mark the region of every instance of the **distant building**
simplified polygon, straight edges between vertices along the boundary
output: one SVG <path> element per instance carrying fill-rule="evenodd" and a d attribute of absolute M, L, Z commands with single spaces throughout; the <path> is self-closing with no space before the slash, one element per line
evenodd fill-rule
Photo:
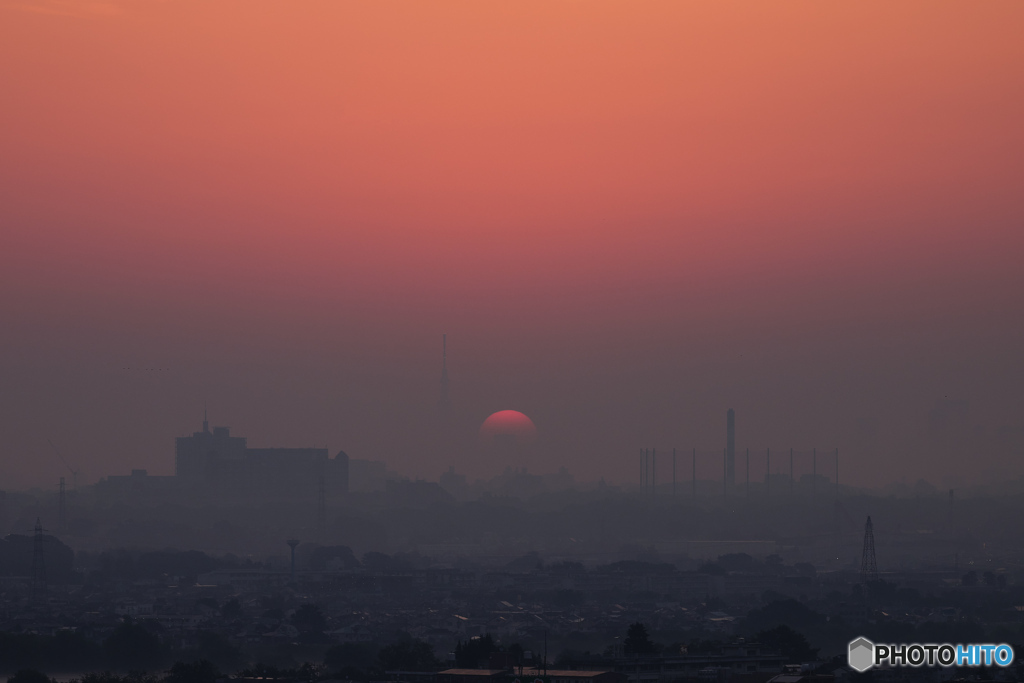
<path fill-rule="evenodd" d="M 385 490 L 389 474 L 385 462 L 368 460 L 352 459 L 349 464 L 350 472 L 349 491 L 365 493 Z"/>
<path fill-rule="evenodd" d="M 132 469 L 130 475 L 109 475 L 96 483 L 96 490 L 99 498 L 106 501 L 136 499 L 144 499 L 150 501 L 164 500 L 177 494 L 178 490 L 178 482 L 175 477 L 149 475 L 146 469 Z"/>
<path fill-rule="evenodd" d="M 245 437 L 231 436 L 228 427 L 214 427 L 212 431 L 204 418 L 202 431 L 175 440 L 175 474 L 181 484 L 194 489 L 206 489 L 224 494 L 240 494 L 276 497 L 317 496 L 321 482 L 327 495 L 348 493 L 349 488 L 349 457 L 341 450 L 332 460 L 326 448 L 249 448 Z"/>

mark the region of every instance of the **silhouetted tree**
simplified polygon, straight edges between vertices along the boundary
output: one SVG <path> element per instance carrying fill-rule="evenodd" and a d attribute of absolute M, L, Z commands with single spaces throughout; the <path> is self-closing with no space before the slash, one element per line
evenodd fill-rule
<path fill-rule="evenodd" d="M 646 626 L 640 622 L 635 622 L 628 627 L 626 639 L 623 641 L 624 651 L 627 654 L 652 654 L 655 650 L 654 644 L 650 639 Z"/>
<path fill-rule="evenodd" d="M 481 637 L 476 637 L 471 639 L 465 643 L 459 641 L 456 646 L 455 652 L 456 666 L 460 668 L 477 668 L 481 662 L 487 660 L 492 652 L 496 652 L 498 649 L 491 635 L 487 634 Z"/>

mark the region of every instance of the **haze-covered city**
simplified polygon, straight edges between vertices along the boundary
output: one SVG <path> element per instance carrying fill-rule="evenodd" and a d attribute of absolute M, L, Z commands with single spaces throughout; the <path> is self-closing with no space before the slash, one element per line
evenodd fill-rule
<path fill-rule="evenodd" d="M 0 0 L 0 675 L 12 683 L 690 683 L 819 683 L 1024 680 L 1024 498 L 1024 167 L 1024 5 L 1011 3 L 695 2 L 405 0 Z"/>

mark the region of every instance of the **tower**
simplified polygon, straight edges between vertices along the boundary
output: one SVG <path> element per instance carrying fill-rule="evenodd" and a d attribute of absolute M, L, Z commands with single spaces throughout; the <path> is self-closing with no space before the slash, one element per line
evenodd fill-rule
<path fill-rule="evenodd" d="M 727 442 L 725 462 L 725 481 L 727 489 L 731 489 L 735 483 L 735 412 L 731 407 L 727 412 Z"/>
<path fill-rule="evenodd" d="M 59 531 L 64 532 L 66 529 L 66 507 L 65 484 L 65 478 L 60 476 L 59 485 L 58 514 Z"/>
<path fill-rule="evenodd" d="M 33 601 L 40 600 L 45 597 L 47 585 L 45 565 L 43 529 L 39 517 L 34 528 L 33 553 L 31 568 L 31 596 Z"/>
<path fill-rule="evenodd" d="M 872 520 L 868 515 L 865 527 L 861 567 L 860 570 L 860 575 L 862 582 L 878 581 L 878 573 L 876 560 Z"/>
<path fill-rule="evenodd" d="M 450 411 L 450 404 L 447 367 L 446 364 L 446 334 L 442 334 L 442 370 L 440 384 L 440 395 L 438 404 L 441 411 L 446 414 Z"/>
<path fill-rule="evenodd" d="M 295 583 L 296 566 L 295 559 L 295 552 L 297 545 L 299 545 L 300 541 L 296 539 L 290 539 L 286 541 L 291 550 L 290 573 L 290 582 Z"/>

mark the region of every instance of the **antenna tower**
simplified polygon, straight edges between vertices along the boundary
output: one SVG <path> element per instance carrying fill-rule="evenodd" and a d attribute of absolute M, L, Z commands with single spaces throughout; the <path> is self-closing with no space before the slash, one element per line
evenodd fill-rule
<path fill-rule="evenodd" d="M 44 598 L 46 594 L 47 583 L 46 578 L 43 529 L 40 520 L 37 516 L 37 521 L 34 528 L 33 555 L 31 567 L 31 596 L 33 601 L 40 600 Z"/>
<path fill-rule="evenodd" d="M 878 572 L 876 560 L 873 526 L 870 515 L 866 520 L 863 546 L 862 561 L 860 571 L 861 580 L 865 583 L 878 580 Z"/>

